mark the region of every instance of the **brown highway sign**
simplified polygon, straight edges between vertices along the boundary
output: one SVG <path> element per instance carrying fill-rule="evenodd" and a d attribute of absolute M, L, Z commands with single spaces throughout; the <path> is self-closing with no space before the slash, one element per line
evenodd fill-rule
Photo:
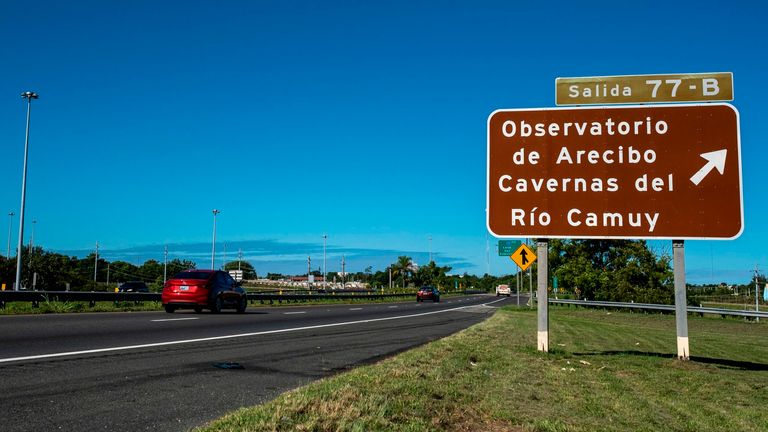
<path fill-rule="evenodd" d="M 523 109 L 494 111 L 488 118 L 487 225 L 490 232 L 499 237 L 634 238 L 661 239 L 734 239 L 743 231 L 743 214 L 739 112 L 730 104 L 710 103 L 706 104 Z"/>

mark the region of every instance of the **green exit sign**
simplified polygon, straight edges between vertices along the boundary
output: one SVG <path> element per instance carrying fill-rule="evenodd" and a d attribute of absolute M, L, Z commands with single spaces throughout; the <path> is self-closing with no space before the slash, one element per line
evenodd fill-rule
<path fill-rule="evenodd" d="M 519 248 L 522 243 L 522 240 L 499 240 L 498 245 L 498 250 L 499 256 L 510 256 Z"/>

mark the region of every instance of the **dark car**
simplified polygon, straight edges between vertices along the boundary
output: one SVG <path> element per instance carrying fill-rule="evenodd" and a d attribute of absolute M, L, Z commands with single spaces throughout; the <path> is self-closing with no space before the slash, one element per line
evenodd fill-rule
<path fill-rule="evenodd" d="M 165 283 L 161 298 L 166 312 L 171 313 L 178 309 L 193 309 L 198 313 L 207 308 L 214 313 L 218 313 L 225 308 L 233 308 L 239 313 L 245 312 L 247 304 L 247 296 L 245 291 L 227 272 L 215 270 L 200 270 L 194 269 L 180 272 Z"/>
<path fill-rule="evenodd" d="M 130 281 L 122 284 L 118 287 L 118 292 L 123 292 L 127 293 L 134 292 L 139 292 L 148 293 L 149 289 L 145 282 L 139 281 Z"/>
<path fill-rule="evenodd" d="M 416 297 L 417 302 L 422 302 L 422 301 L 431 299 L 434 302 L 440 302 L 440 293 L 438 289 L 434 287 L 428 286 L 424 286 L 426 287 L 421 287 L 417 293 L 417 299 Z"/>

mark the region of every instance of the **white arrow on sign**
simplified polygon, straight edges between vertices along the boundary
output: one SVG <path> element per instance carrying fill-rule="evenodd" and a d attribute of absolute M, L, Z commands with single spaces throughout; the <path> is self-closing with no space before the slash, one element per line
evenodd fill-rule
<path fill-rule="evenodd" d="M 725 166 L 726 157 L 727 153 L 727 149 L 726 149 L 700 154 L 701 157 L 707 160 L 707 163 L 689 179 L 696 185 L 697 185 L 711 172 L 713 168 L 716 168 L 720 174 L 723 174 Z"/>

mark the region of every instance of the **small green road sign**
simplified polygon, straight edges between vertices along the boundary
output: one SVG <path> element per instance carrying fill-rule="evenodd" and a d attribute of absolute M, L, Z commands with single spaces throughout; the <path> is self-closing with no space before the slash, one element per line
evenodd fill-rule
<path fill-rule="evenodd" d="M 498 240 L 498 252 L 499 256 L 510 256 L 519 248 L 522 243 L 521 240 Z"/>

